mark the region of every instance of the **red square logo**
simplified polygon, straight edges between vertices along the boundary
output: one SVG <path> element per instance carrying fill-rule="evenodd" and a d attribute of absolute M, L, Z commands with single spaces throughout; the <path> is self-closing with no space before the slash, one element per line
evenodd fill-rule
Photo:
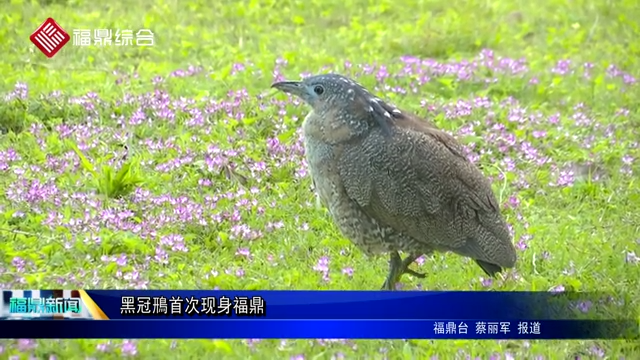
<path fill-rule="evenodd" d="M 43 53 L 49 58 L 52 57 L 69 42 L 70 36 L 51 18 L 49 18 L 34 31 L 30 37 L 31 42 Z"/>

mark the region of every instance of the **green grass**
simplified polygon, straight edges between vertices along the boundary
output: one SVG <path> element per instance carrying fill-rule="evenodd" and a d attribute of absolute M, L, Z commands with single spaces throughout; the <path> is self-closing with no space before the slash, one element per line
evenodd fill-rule
<path fill-rule="evenodd" d="M 640 8 L 635 1 L 366 1 L 167 1 L 99 4 L 86 1 L 3 1 L 0 32 L 0 93 L 10 93 L 18 82 L 28 85 L 29 97 L 5 100 L 0 107 L 0 209 L 0 286 L 7 288 L 111 288 L 332 289 L 379 289 L 387 272 L 386 258 L 367 258 L 341 236 L 324 209 L 317 207 L 303 164 L 298 125 L 308 109 L 269 89 L 275 72 L 288 78 L 331 70 L 356 76 L 358 64 L 386 65 L 385 86 L 370 73 L 357 77 L 364 85 L 401 107 L 432 118 L 439 126 L 455 133 L 478 154 L 484 172 L 495 179 L 494 186 L 521 249 L 517 268 L 504 279 L 487 285 L 479 268 L 460 257 L 438 254 L 418 266 L 431 275 L 424 280 L 403 277 L 404 288 L 451 289 L 547 290 L 558 286 L 581 291 L 603 290 L 640 299 L 640 153 L 639 84 L 626 84 L 623 76 L 607 77 L 607 68 L 612 65 L 632 76 L 640 76 Z M 639 345 L 620 341 L 369 341 L 263 340 L 257 343 L 233 340 L 134 340 L 138 358 L 288 358 L 300 354 L 309 359 L 350 358 L 491 358 L 582 358 L 640 359 Z M 78 47 L 70 44 L 49 60 L 29 42 L 29 35 L 49 16 L 66 29 L 151 29 L 156 35 L 156 47 Z M 66 359 L 119 357 L 133 346 L 120 340 L 0 341 L 0 357 L 10 356 Z M 492 49 L 496 57 L 526 60 L 528 69 L 515 74 L 484 67 L 470 79 L 432 75 L 430 81 L 419 85 L 420 70 L 403 71 L 402 55 L 453 63 L 476 58 L 483 49 Z M 167 121 L 148 103 L 163 103 L 152 95 L 156 88 L 176 99 L 194 99 L 195 105 L 172 104 L 176 117 Z M 485 108 L 474 105 L 466 116 L 460 101 L 471 103 L 482 95 L 492 102 Z M 313 267 L 324 256 L 330 259 L 329 282 Z M 560 60 L 570 59 L 573 73 L 563 75 L 551 71 Z M 192 76 L 170 77 L 171 72 L 193 66 L 203 69 Z M 203 124 L 193 124 L 194 109 L 210 109 Z M 574 181 L 558 184 L 559 172 L 574 169 Z M 134 125 L 127 122 L 139 111 L 148 119 Z M 283 150 L 270 152 L 271 137 L 279 140 Z M 583 62 L 594 65 L 590 77 L 583 76 Z M 345 71 L 345 60 L 355 65 Z M 154 86 L 156 75 L 165 80 Z M 59 98 L 47 95 L 61 90 Z"/>

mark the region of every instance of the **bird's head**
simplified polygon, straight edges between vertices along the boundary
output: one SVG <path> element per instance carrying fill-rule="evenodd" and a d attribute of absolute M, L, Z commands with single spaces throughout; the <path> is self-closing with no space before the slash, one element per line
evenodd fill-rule
<path fill-rule="evenodd" d="M 393 120 L 402 117 L 402 111 L 374 96 L 361 85 L 346 77 L 338 74 L 323 74 L 308 77 L 300 81 L 285 81 L 273 83 L 271 87 L 290 94 L 296 96 L 304 101 L 318 114 L 331 114 L 349 122 L 351 126 L 362 129 L 378 126 L 382 128 L 385 133 L 390 134 L 390 126 Z"/>

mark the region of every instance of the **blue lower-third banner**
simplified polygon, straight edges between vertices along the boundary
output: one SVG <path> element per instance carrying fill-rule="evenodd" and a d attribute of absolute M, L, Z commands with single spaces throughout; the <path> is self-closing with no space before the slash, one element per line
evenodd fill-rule
<path fill-rule="evenodd" d="M 637 319 L 638 299 L 622 294 L 564 292 L 560 293 L 544 292 L 449 291 L 267 291 L 199 290 L 2 290 L 3 296 L 0 305 L 0 318 L 11 317 L 49 316 L 53 314 L 66 314 L 70 317 L 106 320 L 130 319 L 168 319 L 213 320 L 235 318 L 256 318 L 273 320 L 342 319 L 383 320 L 392 319 L 423 320 L 440 319 L 462 320 L 467 319 L 506 319 L 584 320 Z"/>
<path fill-rule="evenodd" d="M 636 338 L 639 332 L 637 299 L 622 294 L 526 292 L 336 291 L 241 291 L 163 290 L 2 290 L 0 301 L 0 338 L 361 338 L 486 339 L 597 339 Z"/>
<path fill-rule="evenodd" d="M 175 339 L 182 338 L 324 338 L 377 339 L 635 339 L 638 335 L 638 325 L 635 321 L 571 320 L 521 321 L 475 320 L 456 321 L 424 320 L 279 320 L 257 319 L 230 319 L 197 321 L 183 320 L 121 320 L 99 321 L 79 319 L 72 321 L 38 320 L 26 321 L 0 321 L 0 338 L 170 338 Z"/>

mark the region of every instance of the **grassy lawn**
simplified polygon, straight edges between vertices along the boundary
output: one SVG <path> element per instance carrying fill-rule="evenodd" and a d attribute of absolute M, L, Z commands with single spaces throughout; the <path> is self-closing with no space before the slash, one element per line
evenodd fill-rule
<path fill-rule="evenodd" d="M 268 87 L 274 80 L 333 70 L 354 77 L 382 98 L 431 119 L 460 138 L 493 182 L 520 251 L 518 266 L 503 279 L 489 282 L 477 266 L 456 256 L 439 254 L 421 260 L 417 269 L 431 274 L 425 280 L 403 277 L 403 289 L 602 290 L 640 298 L 640 30 L 637 0 L 559 1 L 368 0 L 164 1 L 119 2 L 2 0 L 0 35 L 0 102 L 0 288 L 379 289 L 387 270 L 387 258 L 366 258 L 337 232 L 325 209 L 317 206 L 306 169 L 299 125 L 309 109 Z M 0 342 L 0 358 L 31 359 L 107 359 L 132 356 L 143 358 L 378 359 L 546 359 L 640 359 L 640 346 L 623 341 L 380 341 L 319 339 L 315 340 L 24 340 Z M 74 29 L 151 29 L 155 34 L 155 47 L 80 47 L 69 44 L 50 60 L 29 42 L 29 35 L 48 17 L 53 17 L 71 36 Z"/>

